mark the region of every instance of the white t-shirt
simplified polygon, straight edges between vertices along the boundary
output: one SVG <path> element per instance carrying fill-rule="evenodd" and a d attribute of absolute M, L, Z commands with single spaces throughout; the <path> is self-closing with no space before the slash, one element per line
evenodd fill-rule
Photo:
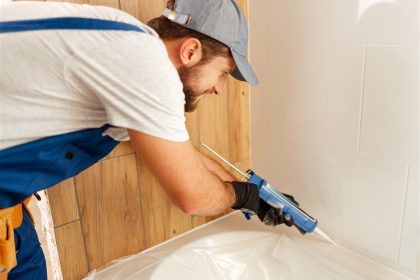
<path fill-rule="evenodd" d="M 189 138 L 185 123 L 184 107 L 185 101 L 182 84 L 175 68 L 169 59 L 165 46 L 154 31 L 131 16 L 119 10 L 106 7 L 48 2 L 18 2 L 0 5 L 0 21 L 10 21 L 62 17 L 81 17 L 119 21 L 138 26 L 146 32 L 124 31 L 73 30 L 46 30 L 5 33 L 0 33 L 0 150 L 20 144 L 51 136 L 109 124 L 122 129 L 111 129 L 107 133 L 117 140 L 127 140 L 126 128 L 137 130 L 153 136 L 172 141 L 185 141 Z"/>

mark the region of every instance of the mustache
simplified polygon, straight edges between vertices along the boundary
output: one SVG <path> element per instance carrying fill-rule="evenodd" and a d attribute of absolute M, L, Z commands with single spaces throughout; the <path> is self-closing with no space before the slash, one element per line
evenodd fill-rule
<path fill-rule="evenodd" d="M 217 94 L 217 92 L 213 89 L 208 89 L 202 92 L 197 94 L 197 93 L 187 88 L 184 88 L 185 100 L 185 107 L 184 105 L 185 112 L 191 112 L 195 111 L 201 98 L 205 95 L 208 94 Z"/>

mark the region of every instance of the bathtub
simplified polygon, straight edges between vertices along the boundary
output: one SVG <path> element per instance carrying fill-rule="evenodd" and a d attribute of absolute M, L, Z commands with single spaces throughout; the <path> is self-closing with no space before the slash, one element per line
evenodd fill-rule
<path fill-rule="evenodd" d="M 137 254 L 122 258 L 114 261 L 105 267 L 91 272 L 84 280 L 116 279 L 121 280 L 144 279 L 160 280 L 164 279 L 205 280 L 225 279 L 258 280 L 267 279 L 286 280 L 328 280 L 332 279 L 365 280 L 405 280 L 409 278 L 367 258 L 357 254 L 339 245 L 335 245 L 314 234 L 301 235 L 296 229 L 283 227 L 272 228 L 261 224 L 255 216 L 251 221 L 246 221 L 241 212 L 237 211 L 232 213 Z"/>

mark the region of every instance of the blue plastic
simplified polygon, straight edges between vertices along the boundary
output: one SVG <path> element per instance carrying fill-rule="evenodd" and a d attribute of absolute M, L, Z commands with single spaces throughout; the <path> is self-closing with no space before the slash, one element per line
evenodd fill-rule
<path fill-rule="evenodd" d="M 259 189 L 260 198 L 262 199 L 272 206 L 278 208 L 282 209 L 284 214 L 288 213 L 293 219 L 295 225 L 301 230 L 307 233 L 311 233 L 316 227 L 318 223 L 318 221 L 307 214 L 295 204 L 292 202 L 263 179 L 257 175 L 250 169 L 247 173 L 251 175 L 248 182 L 257 185 Z"/>

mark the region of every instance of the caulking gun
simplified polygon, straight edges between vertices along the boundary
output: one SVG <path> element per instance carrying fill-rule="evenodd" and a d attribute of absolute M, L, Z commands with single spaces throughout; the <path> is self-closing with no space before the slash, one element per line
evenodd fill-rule
<path fill-rule="evenodd" d="M 243 177 L 247 179 L 249 183 L 252 183 L 258 186 L 260 198 L 262 199 L 273 207 L 281 209 L 284 215 L 289 214 L 292 218 L 296 227 L 298 228 L 301 233 L 311 233 L 317 227 L 318 221 L 306 213 L 294 203 L 290 200 L 284 195 L 269 184 L 267 181 L 260 177 L 253 171 L 249 169 L 246 174 L 241 171 L 232 164 L 226 160 L 218 154 L 205 144 L 201 143 L 203 146 L 224 162 L 230 166 L 236 171 L 240 173 Z M 246 218 L 248 219 L 252 218 L 250 213 L 244 213 Z"/>

